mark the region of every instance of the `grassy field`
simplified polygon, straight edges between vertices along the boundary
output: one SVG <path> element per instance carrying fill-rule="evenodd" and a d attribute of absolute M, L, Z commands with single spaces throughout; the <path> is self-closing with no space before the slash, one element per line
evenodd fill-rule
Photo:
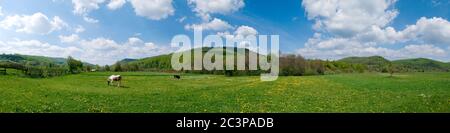
<path fill-rule="evenodd" d="M 296 77 L 280 77 L 276 82 L 261 82 L 258 76 L 228 77 L 217 75 L 183 75 L 181 80 L 174 80 L 171 74 L 146 72 L 132 72 L 114 73 L 124 75 L 123 87 L 119 88 L 106 85 L 106 78 L 113 73 L 96 72 L 43 79 L 36 79 L 20 77 L 16 75 L 0 75 L 0 112 L 450 112 L 450 73 L 422 73 L 400 74 L 390 77 L 386 74 L 370 73 Z"/>

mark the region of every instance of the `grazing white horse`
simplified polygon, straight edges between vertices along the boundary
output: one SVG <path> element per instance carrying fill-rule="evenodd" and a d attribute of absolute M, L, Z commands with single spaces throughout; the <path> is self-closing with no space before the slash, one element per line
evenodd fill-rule
<path fill-rule="evenodd" d="M 108 85 L 112 84 L 110 85 L 114 85 L 113 82 L 116 81 L 117 81 L 117 86 L 120 87 L 122 77 L 120 76 L 122 75 L 112 75 L 107 79 Z"/>

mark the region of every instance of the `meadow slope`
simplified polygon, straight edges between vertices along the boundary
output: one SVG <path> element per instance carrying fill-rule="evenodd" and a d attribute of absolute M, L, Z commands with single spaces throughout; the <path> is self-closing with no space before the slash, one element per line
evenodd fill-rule
<path fill-rule="evenodd" d="M 183 75 L 181 80 L 172 79 L 172 74 L 147 72 L 128 72 L 114 73 L 124 75 L 123 87 L 119 88 L 106 85 L 106 78 L 113 73 L 105 72 L 96 72 L 41 79 L 26 78 L 15 75 L 0 75 L 0 112 L 450 112 L 450 73 L 414 73 L 398 74 L 393 77 L 384 74 L 374 73 L 292 77 L 280 77 L 277 81 L 269 82 L 261 82 L 258 76 L 227 77 L 220 75 Z"/>

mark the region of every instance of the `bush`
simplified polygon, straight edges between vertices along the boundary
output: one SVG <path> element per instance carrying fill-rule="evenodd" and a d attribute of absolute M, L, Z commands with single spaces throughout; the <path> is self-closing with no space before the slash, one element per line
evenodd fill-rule
<path fill-rule="evenodd" d="M 67 64 L 69 68 L 69 71 L 74 74 L 75 73 L 80 73 L 83 67 L 83 63 L 82 62 L 75 59 L 70 56 L 67 59 Z"/>

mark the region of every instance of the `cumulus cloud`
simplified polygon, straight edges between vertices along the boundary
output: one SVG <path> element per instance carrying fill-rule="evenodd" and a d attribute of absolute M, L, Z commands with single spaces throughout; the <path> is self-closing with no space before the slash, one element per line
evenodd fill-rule
<path fill-rule="evenodd" d="M 54 57 L 63 57 L 72 56 L 83 61 L 102 65 L 111 64 L 115 63 L 115 62 L 125 58 L 141 58 L 159 55 L 168 53 L 172 52 L 176 50 L 168 46 L 161 45 L 157 45 L 151 42 L 146 42 L 136 37 L 130 37 L 126 42 L 120 43 L 115 41 L 111 39 L 101 37 L 87 40 L 79 38 L 78 35 L 72 35 L 68 36 L 60 36 L 61 41 L 66 41 L 67 44 L 62 46 L 39 41 L 37 40 L 16 40 L 4 42 L 0 40 L 0 53 L 6 53 L 11 54 L 15 53 L 31 55 L 38 55 Z"/>
<path fill-rule="evenodd" d="M 119 60 L 126 58 L 141 58 L 158 55 L 168 53 L 173 51 L 173 49 L 169 47 L 163 46 L 158 46 L 151 42 L 145 42 L 137 37 L 132 37 L 128 39 L 128 41 L 123 43 L 119 43 L 113 40 L 106 38 L 97 38 L 90 40 L 82 40 L 79 45 L 83 49 L 83 53 L 80 57 L 80 59 L 90 62 L 102 64 L 102 65 L 107 64 L 112 64 Z"/>
<path fill-rule="evenodd" d="M 255 28 L 248 26 L 244 25 L 240 25 L 235 31 L 231 33 L 229 31 L 219 32 L 216 34 L 227 40 L 238 42 L 240 42 L 235 46 L 241 48 L 246 48 L 250 50 L 255 52 L 259 52 L 262 54 L 267 54 L 267 49 L 261 49 L 261 51 L 258 51 L 258 47 L 255 45 L 247 45 L 250 43 L 249 40 L 244 40 L 250 35 L 256 36 L 259 34 L 257 30 Z M 226 45 L 225 43 L 224 45 Z"/>
<path fill-rule="evenodd" d="M 126 2 L 125 0 L 110 0 L 110 1 L 107 6 L 109 8 L 107 9 L 114 10 L 121 8 Z"/>
<path fill-rule="evenodd" d="M 252 35 L 256 35 L 258 34 L 257 30 L 252 27 L 244 25 L 239 27 L 238 27 L 236 31 L 235 32 L 236 35 L 245 36 Z"/>
<path fill-rule="evenodd" d="M 358 33 L 363 32 L 375 25 L 375 26 L 384 27 L 390 22 L 398 15 L 398 11 L 390 8 L 397 0 L 363 0 L 365 1 L 357 0 L 305 0 L 301 2 L 303 6 L 304 6 L 308 16 L 308 19 L 315 21 L 316 25 L 315 30 L 324 30 L 334 35 L 347 37 L 352 36 Z"/>
<path fill-rule="evenodd" d="M 100 21 L 98 20 L 87 16 L 83 16 L 83 20 L 89 23 L 97 23 Z"/>
<path fill-rule="evenodd" d="M 175 10 L 172 4 L 172 0 L 131 0 L 131 4 L 133 7 L 136 14 L 136 15 L 140 16 L 145 17 L 152 20 L 159 20 L 164 19 L 174 14 Z"/>
<path fill-rule="evenodd" d="M 309 58 L 337 59 L 349 56 L 363 56 L 380 55 L 391 59 L 421 57 L 426 57 L 438 59 L 448 58 L 448 52 L 437 46 L 450 44 L 450 24 L 447 20 L 437 17 L 429 18 L 421 17 L 415 24 L 406 26 L 404 30 L 397 30 L 389 25 L 397 15 L 398 11 L 391 6 L 395 4 L 396 0 L 369 0 L 365 1 L 351 0 L 329 0 L 325 1 L 305 0 L 301 3 L 306 11 L 309 19 L 314 21 L 313 29 L 317 32 L 306 42 L 303 48 L 298 49 L 296 52 Z M 404 45 L 403 48 L 397 49 L 387 48 L 386 44 L 393 45 Z"/>
<path fill-rule="evenodd" d="M 180 23 L 184 22 L 187 18 L 188 17 L 184 16 L 179 18 L 176 20 Z"/>
<path fill-rule="evenodd" d="M 54 17 L 50 20 L 46 15 L 39 12 L 38 12 L 31 15 L 19 15 L 7 16 L 4 20 L 0 21 L 0 27 L 6 29 L 10 30 L 14 30 L 17 32 L 31 33 L 42 34 L 47 34 L 57 30 L 61 30 L 63 28 L 68 26 L 69 25 L 60 18 L 60 17 L 56 16 Z"/>
<path fill-rule="evenodd" d="M 258 31 L 252 27 L 244 25 L 242 25 L 238 27 L 233 33 L 233 34 L 228 31 L 220 32 L 217 33 L 217 35 L 218 35 L 225 38 L 234 39 L 247 37 L 248 35 L 252 35 L 256 36 L 258 33 Z"/>
<path fill-rule="evenodd" d="M 198 13 L 196 14 L 200 16 L 204 19 L 202 20 L 209 20 L 210 16 L 210 14 L 217 13 L 222 14 L 226 14 L 231 13 L 237 11 L 241 8 L 245 6 L 244 0 L 188 0 L 188 2 L 192 7 L 193 5 L 193 11 Z"/>
<path fill-rule="evenodd" d="M 351 56 L 369 56 L 378 55 L 386 57 L 390 59 L 399 59 L 410 58 L 423 57 L 443 60 L 450 55 L 446 50 L 431 44 L 406 44 L 403 48 L 397 49 L 393 49 L 380 46 L 373 42 L 363 42 L 350 38 L 323 38 L 320 34 L 316 33 L 314 37 L 309 39 L 305 44 L 305 47 L 297 50 L 296 52 L 308 58 L 331 59 L 333 60 Z"/>
<path fill-rule="evenodd" d="M 98 23 L 99 21 L 99 20 L 92 18 L 88 16 L 89 12 L 96 10 L 100 8 L 100 4 L 104 3 L 106 1 L 104 0 L 72 0 L 72 3 L 74 7 L 73 12 L 75 14 L 83 17 L 83 20 L 89 23 Z"/>
<path fill-rule="evenodd" d="M 427 18 L 423 17 L 419 19 L 415 25 L 409 25 L 406 29 L 401 32 L 405 37 L 406 38 L 412 38 L 410 39 L 416 38 L 420 39 L 426 42 L 437 44 L 446 44 L 450 45 L 450 22 L 442 18 L 435 17 L 431 18 Z"/>
<path fill-rule="evenodd" d="M 172 0 L 128 0 L 131 4 L 134 9 L 135 13 L 139 16 L 145 17 L 152 20 L 159 20 L 164 19 L 174 14 L 175 10 L 172 4 Z M 124 0 L 110 0 L 107 3 L 106 0 L 72 0 L 72 3 L 74 6 L 73 12 L 74 14 L 82 16 L 85 21 L 89 23 L 96 23 L 100 20 L 88 16 L 89 12 L 99 9 L 102 4 L 106 3 L 107 8 L 111 10 L 115 10 L 121 8 L 128 1 Z"/>
<path fill-rule="evenodd" d="M 196 24 L 186 25 L 185 28 L 187 30 L 201 27 L 205 30 L 223 31 L 225 31 L 221 33 L 226 33 L 228 29 L 234 29 L 234 27 L 232 26 L 227 22 L 220 19 L 216 18 L 211 19 L 211 14 L 227 14 L 232 13 L 237 11 L 245 6 L 244 0 L 188 0 L 188 3 L 196 14 L 198 16 L 204 21 L 200 24 Z"/>
<path fill-rule="evenodd" d="M 73 13 L 77 14 L 78 15 L 85 15 L 90 12 L 90 11 L 99 9 L 99 4 L 100 4 L 106 1 L 104 0 L 72 0 L 72 4 L 74 5 Z"/>
<path fill-rule="evenodd" d="M 82 52 L 80 51 L 82 50 L 78 48 L 73 46 L 65 47 L 63 47 L 43 42 L 36 40 L 13 40 L 15 41 L 10 41 L 4 42 L 0 41 L 0 45 L 1 49 L 0 48 L 0 53 L 6 53 L 11 54 L 15 53 L 31 55 L 38 55 L 54 57 L 67 57 L 67 56 Z"/>
<path fill-rule="evenodd" d="M 373 46 L 366 46 L 357 42 L 351 42 L 353 47 L 345 45 L 341 45 L 347 48 L 327 49 L 321 49 L 308 47 L 299 49 L 296 51 L 307 58 L 329 59 L 333 60 L 340 59 L 345 57 L 354 56 L 370 56 L 377 55 L 385 57 L 389 59 L 395 59 L 416 58 L 420 57 L 431 58 L 445 61 L 449 54 L 449 53 L 442 49 L 433 45 L 425 44 L 416 45 L 414 44 L 410 45 L 406 45 L 405 47 L 398 49 L 391 49 L 383 47 Z"/>
<path fill-rule="evenodd" d="M 61 42 L 64 43 L 72 43 L 78 41 L 80 39 L 78 35 L 76 34 L 71 34 L 73 35 L 66 36 L 60 35 L 58 36 Z"/>
<path fill-rule="evenodd" d="M 0 16 L 3 16 L 4 15 L 2 11 L 2 7 L 0 5 Z"/>
<path fill-rule="evenodd" d="M 186 25 L 185 28 L 187 30 L 191 29 L 202 28 L 204 30 L 222 31 L 230 29 L 234 28 L 227 22 L 217 18 L 214 18 L 214 19 L 210 21 L 205 23 L 199 24 Z"/>
<path fill-rule="evenodd" d="M 404 50 L 404 54 L 411 56 L 411 55 L 415 57 L 443 57 L 447 56 L 448 53 L 444 50 L 440 48 L 433 45 L 425 44 L 421 44 L 423 45 L 409 45 L 405 46 L 402 50 Z"/>
<path fill-rule="evenodd" d="M 404 30 L 398 31 L 391 27 L 388 27 L 384 29 L 374 26 L 366 32 L 358 34 L 353 37 L 323 37 L 321 33 L 317 33 L 305 43 L 305 48 L 301 48 L 296 52 L 310 58 L 325 58 L 336 57 L 341 58 L 349 56 L 360 56 L 381 55 L 390 58 L 397 59 L 395 58 L 427 57 L 439 59 L 442 59 L 449 56 L 447 51 L 437 46 L 438 45 L 443 45 L 441 46 L 449 45 L 450 35 L 448 32 L 450 25 L 448 21 L 441 18 L 432 18 L 428 19 L 423 17 L 418 20 L 416 24 L 407 26 Z M 383 44 L 396 44 L 399 43 L 406 43 L 403 49 L 397 50 L 383 48 Z M 422 45 L 408 45 L 408 43 L 422 43 Z"/>
<path fill-rule="evenodd" d="M 75 26 L 74 32 L 76 33 L 80 33 L 85 31 L 85 28 L 83 26 L 79 25 L 76 27 Z"/>

